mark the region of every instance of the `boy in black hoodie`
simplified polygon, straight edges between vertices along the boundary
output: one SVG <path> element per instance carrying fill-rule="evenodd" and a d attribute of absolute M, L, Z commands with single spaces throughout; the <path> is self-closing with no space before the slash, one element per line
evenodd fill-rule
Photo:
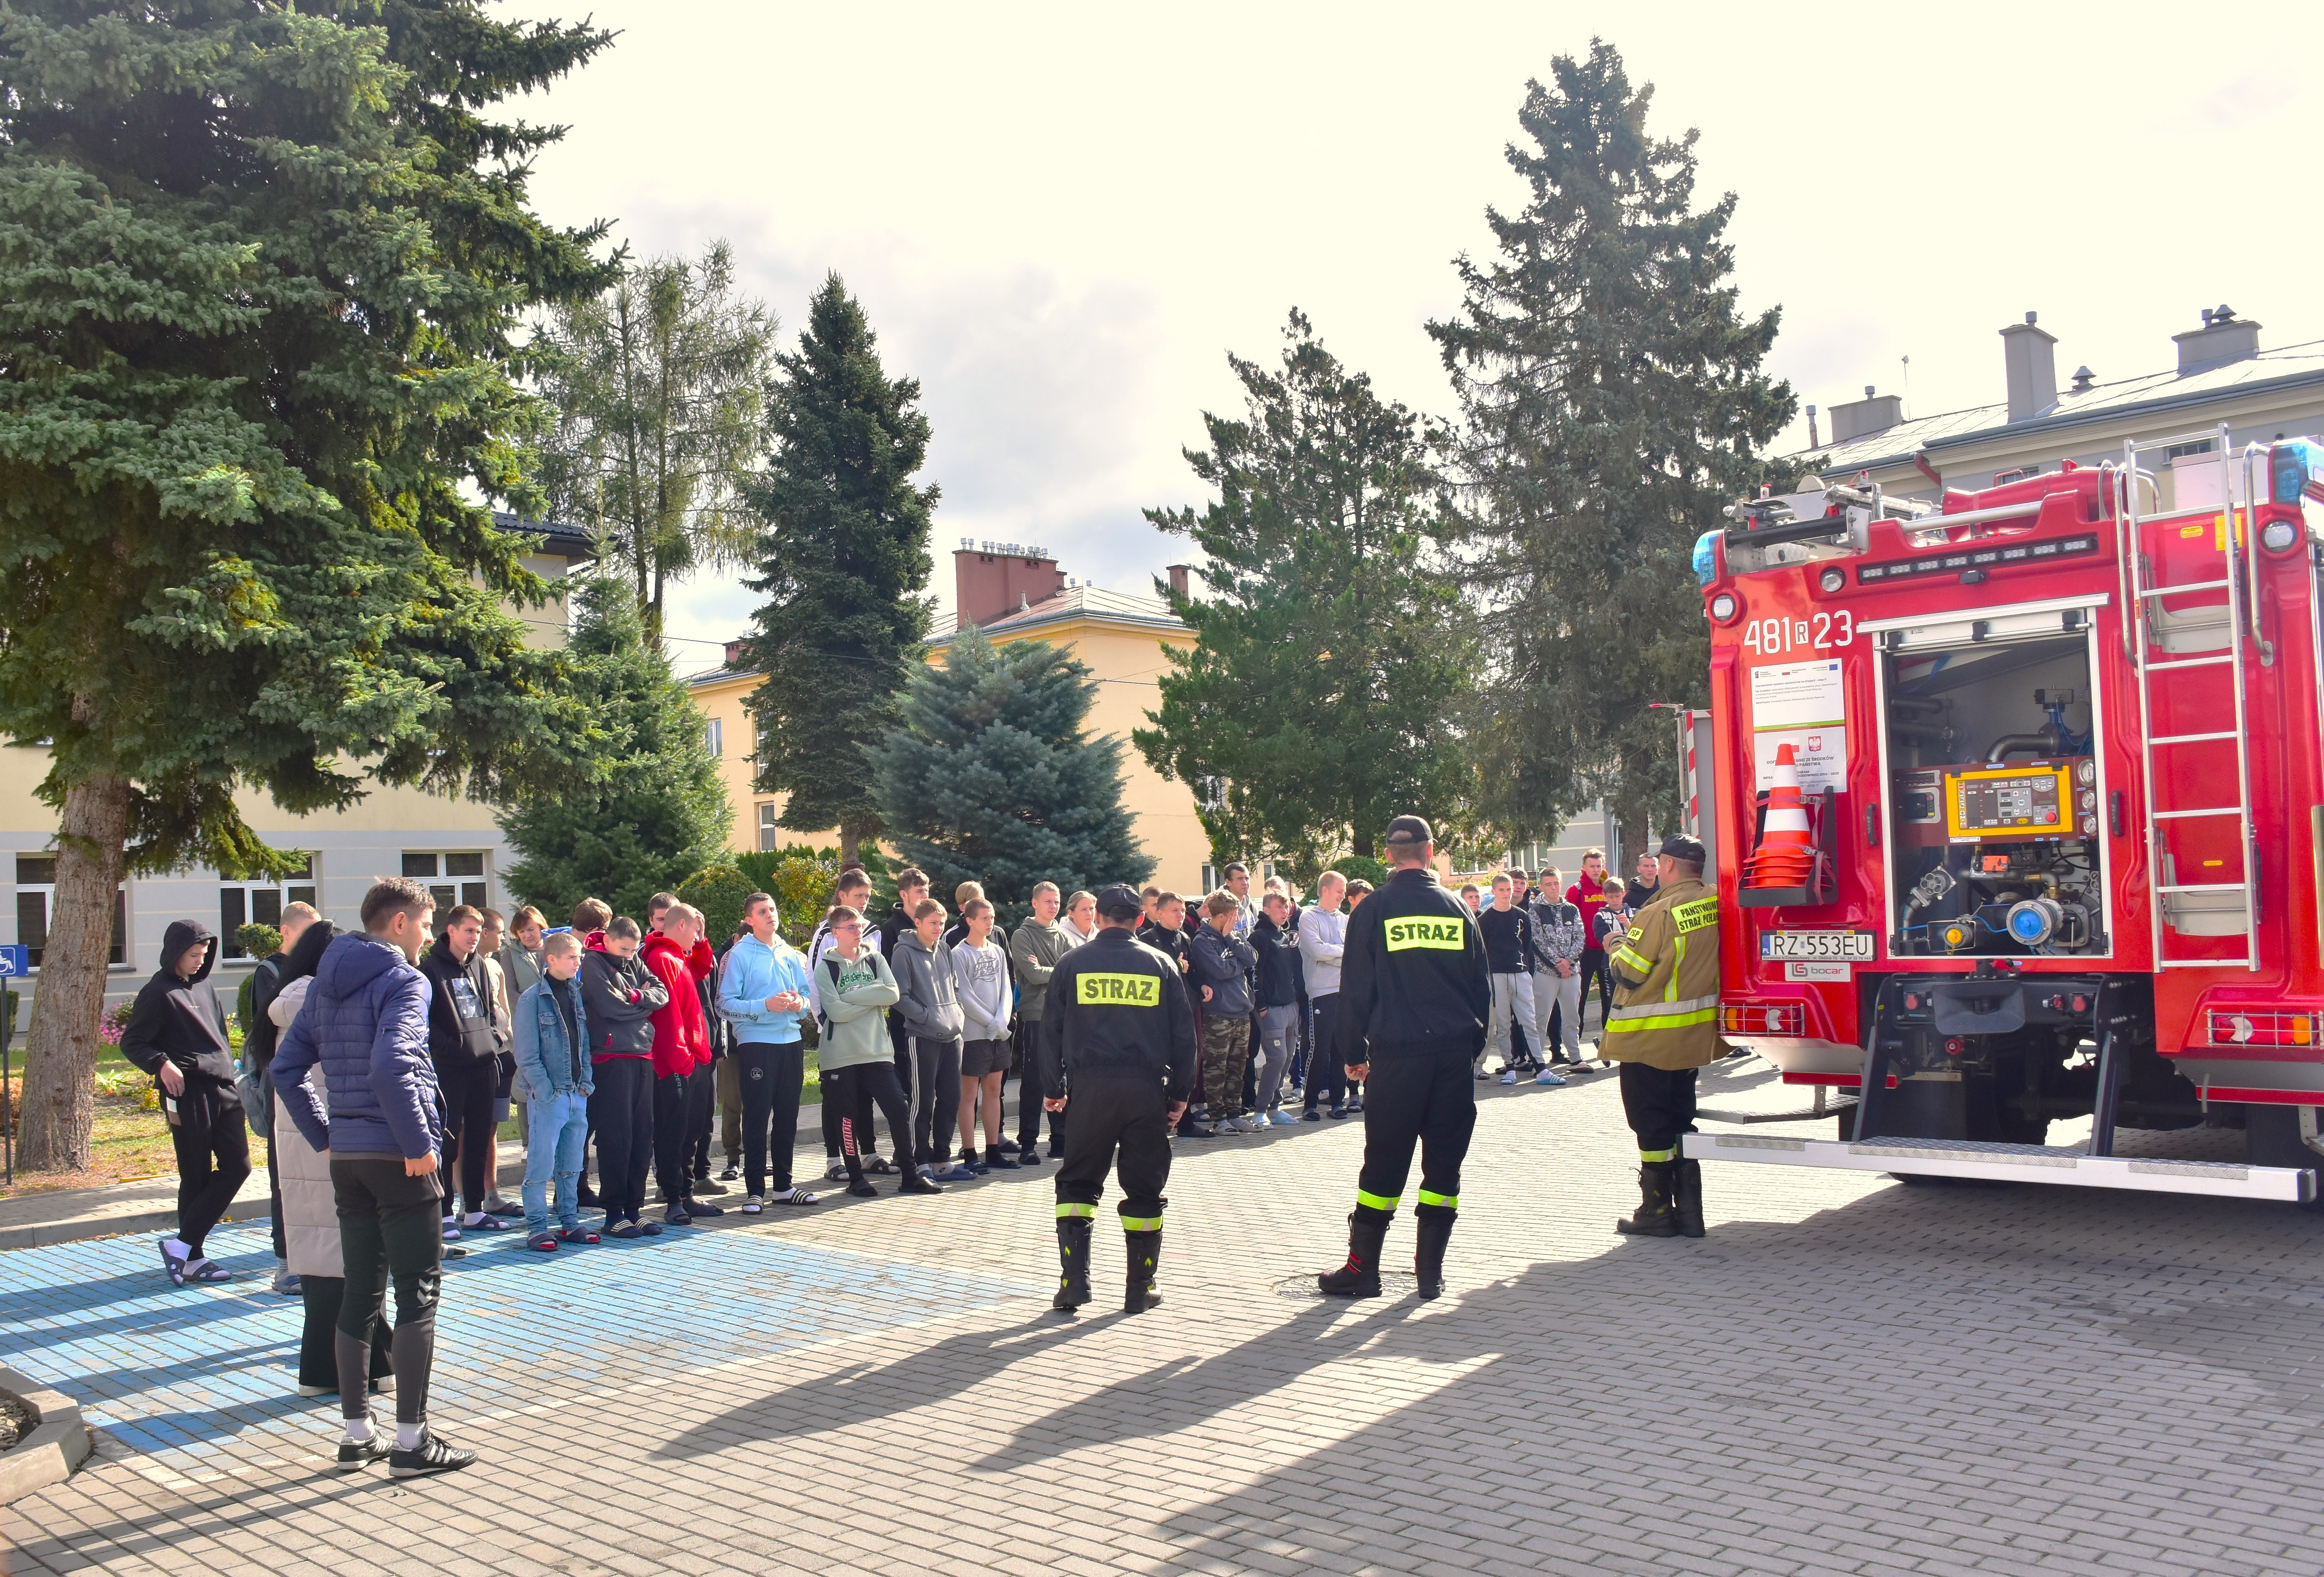
<path fill-rule="evenodd" d="M 244 1110 L 238 1092 L 225 1012 L 208 979 L 216 960 L 217 938 L 200 921 L 179 920 L 166 928 L 160 968 L 139 992 L 122 1038 L 124 1056 L 156 1078 L 179 1168 L 180 1233 L 159 1245 L 172 1284 L 230 1281 L 235 1276 L 204 1255 L 205 1235 L 217 1223 L 251 1172 Z"/>

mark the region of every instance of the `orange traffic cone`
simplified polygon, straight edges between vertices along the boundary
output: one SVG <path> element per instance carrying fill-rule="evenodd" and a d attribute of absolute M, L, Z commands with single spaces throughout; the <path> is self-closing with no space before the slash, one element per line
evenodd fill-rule
<path fill-rule="evenodd" d="M 1743 885 L 1748 888 L 1777 888 L 1803 887 L 1810 879 L 1813 859 L 1810 826 L 1802 798 L 1794 745 L 1779 745 L 1758 847 L 1747 864 Z"/>

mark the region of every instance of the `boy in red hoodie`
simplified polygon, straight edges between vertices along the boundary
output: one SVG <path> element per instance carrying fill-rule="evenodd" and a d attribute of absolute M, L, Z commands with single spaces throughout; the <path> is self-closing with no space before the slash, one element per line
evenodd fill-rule
<path fill-rule="evenodd" d="M 693 1199 L 690 1153 L 697 1103 L 707 1100 L 714 1077 L 707 1027 L 698 986 L 714 973 L 715 959 L 705 936 L 701 912 L 684 903 L 674 903 L 662 917 L 660 929 L 645 936 L 640 957 L 668 990 L 669 1001 L 652 1014 L 656 1169 L 667 1207 L 665 1219 L 673 1226 L 723 1214 L 721 1208 Z"/>

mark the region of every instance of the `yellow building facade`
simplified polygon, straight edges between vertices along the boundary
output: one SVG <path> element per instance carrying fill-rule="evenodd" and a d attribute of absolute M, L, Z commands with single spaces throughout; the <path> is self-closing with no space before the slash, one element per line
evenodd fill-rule
<path fill-rule="evenodd" d="M 1093 737 L 1116 736 L 1123 741 L 1124 805 L 1131 815 L 1135 838 L 1157 862 L 1153 881 L 1185 892 L 1198 892 L 1211 855 L 1191 789 L 1155 772 L 1129 743 L 1131 729 L 1147 726 L 1145 713 L 1157 705 L 1159 675 L 1167 668 L 1166 647 L 1191 647 L 1194 633 L 1160 600 L 1074 584 L 983 623 L 995 644 L 1034 639 L 1068 649 L 1091 668 L 1099 688 L 1087 727 Z M 687 681 L 695 703 L 704 714 L 734 811 L 735 841 L 746 847 L 770 850 L 788 843 L 835 844 L 836 831 L 806 835 L 779 824 L 783 797 L 755 790 L 754 726 L 744 701 L 759 686 L 761 675 L 731 660 L 728 665 Z M 953 637 L 949 633 L 931 640 L 928 661 L 941 665 Z"/>

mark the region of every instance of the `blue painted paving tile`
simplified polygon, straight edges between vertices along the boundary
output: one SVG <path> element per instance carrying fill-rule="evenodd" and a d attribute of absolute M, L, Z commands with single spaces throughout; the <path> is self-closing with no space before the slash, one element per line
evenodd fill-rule
<path fill-rule="evenodd" d="M 708 1367 L 743 1352 L 777 1352 L 836 1336 L 896 1327 L 949 1312 L 1047 1292 L 1046 1282 L 1012 1281 L 727 1231 L 615 1243 L 541 1256 L 501 1233 L 446 1265 L 431 1401 L 451 1416 L 512 1404 L 530 1394 L 527 1375 L 546 1364 L 586 1384 Z M 251 1452 L 320 1450 L 337 1427 L 337 1399 L 294 1395 L 301 1305 L 263 1290 L 273 1262 L 264 1224 L 220 1229 L 210 1239 L 213 1257 L 245 1277 L 227 1287 L 170 1287 L 148 1238 L 115 1238 L 0 1252 L 0 1352 L 10 1364 L 71 1396 L 118 1444 L 180 1471 L 223 1468 Z M 622 1362 L 610 1370 L 605 1361 L 617 1342 Z"/>

